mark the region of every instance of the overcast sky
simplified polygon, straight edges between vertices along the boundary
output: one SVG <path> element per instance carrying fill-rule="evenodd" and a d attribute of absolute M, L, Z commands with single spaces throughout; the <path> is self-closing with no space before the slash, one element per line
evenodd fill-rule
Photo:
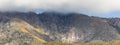
<path fill-rule="evenodd" d="M 0 11 L 5 11 L 3 12 L 8 11 L 33 11 L 38 10 L 47 11 L 51 11 L 66 12 L 73 12 L 82 13 L 90 15 L 98 16 L 105 17 L 120 17 L 120 0 L 0 0 Z"/>

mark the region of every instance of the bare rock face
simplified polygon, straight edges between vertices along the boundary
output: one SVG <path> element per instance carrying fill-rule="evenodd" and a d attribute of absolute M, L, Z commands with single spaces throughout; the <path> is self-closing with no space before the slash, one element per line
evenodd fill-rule
<path fill-rule="evenodd" d="M 95 40 L 101 40 L 106 41 L 119 40 L 120 38 L 120 19 L 118 18 L 106 18 L 92 17 L 81 14 L 73 13 L 64 14 L 60 13 L 52 12 L 46 12 L 39 14 L 31 13 L 33 12 L 28 13 L 12 12 L 3 12 L 5 13 L 0 13 L 0 44 L 3 45 L 28 45 L 33 42 L 39 42 L 43 43 L 51 41 L 59 41 L 72 43 L 77 42 L 87 42 Z"/>
<path fill-rule="evenodd" d="M 120 38 L 119 33 L 115 27 L 113 27 L 110 23 L 112 22 L 108 20 L 109 19 L 95 17 L 91 17 L 81 14 L 69 13 L 71 14 L 65 14 L 59 15 L 59 12 L 58 14 L 56 13 L 44 13 L 42 14 L 41 14 L 38 16 L 42 25 L 41 28 L 42 26 L 46 27 L 45 30 L 48 34 L 49 32 L 49 36 L 53 38 L 50 39 L 66 42 L 78 42 L 82 41 L 86 42 L 94 40 L 101 40 L 105 41 L 114 40 L 118 40 Z"/>
<path fill-rule="evenodd" d="M 22 20 L 25 18 L 15 15 L 8 15 L 10 16 L 6 15 L 0 15 L 1 16 L 0 19 L 0 45 L 29 45 L 34 42 L 45 43 L 47 41 L 49 41 L 49 39 L 47 35 L 38 28 L 37 28 L 33 26 L 29 23 L 28 24 L 29 20 L 25 21 L 26 20 Z"/>
<path fill-rule="evenodd" d="M 34 40 L 29 36 L 25 35 L 26 34 L 21 32 L 23 31 L 20 31 L 19 27 L 15 25 L 17 23 L 11 19 L 1 19 L 0 24 L 0 45 L 14 45 L 12 44 L 16 45 L 20 45 L 21 44 L 22 45 L 30 43 L 30 40 Z M 23 42 L 24 41 L 26 42 Z"/>

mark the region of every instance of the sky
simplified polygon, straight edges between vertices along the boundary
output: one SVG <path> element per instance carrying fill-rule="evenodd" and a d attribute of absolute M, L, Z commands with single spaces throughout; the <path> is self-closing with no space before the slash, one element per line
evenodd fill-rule
<path fill-rule="evenodd" d="M 107 18 L 120 18 L 120 11 L 113 11 L 115 12 L 103 13 L 82 13 L 90 16 L 102 17 Z"/>
<path fill-rule="evenodd" d="M 107 17 L 120 17 L 120 0 L 0 0 L 0 11 L 5 12 L 10 12 L 15 11 L 24 12 L 35 11 L 39 12 L 44 11 L 54 11 L 66 13 L 74 12 L 77 13 L 81 13 L 91 16 Z"/>

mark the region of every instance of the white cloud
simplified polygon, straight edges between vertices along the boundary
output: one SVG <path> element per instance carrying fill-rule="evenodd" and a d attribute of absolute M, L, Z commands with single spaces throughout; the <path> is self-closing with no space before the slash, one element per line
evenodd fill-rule
<path fill-rule="evenodd" d="M 88 12 L 101 13 L 105 13 L 115 11 L 120 11 L 120 0 L 0 0 L 0 11 L 30 11 L 39 10 L 37 9 L 42 10 L 51 10 L 55 11 L 70 12 Z"/>

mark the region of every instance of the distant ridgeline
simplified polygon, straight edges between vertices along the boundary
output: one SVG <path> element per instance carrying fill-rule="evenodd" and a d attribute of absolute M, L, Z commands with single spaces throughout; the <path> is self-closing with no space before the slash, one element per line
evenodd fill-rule
<path fill-rule="evenodd" d="M 38 45 L 39 43 L 50 44 L 54 43 L 55 41 L 55 44 L 60 42 L 61 44 L 63 43 L 64 45 L 64 42 L 69 43 L 79 43 L 84 42 L 82 43 L 86 42 L 86 44 L 91 42 L 96 41 L 94 42 L 102 41 L 106 43 L 115 41 L 117 42 L 115 43 L 119 42 L 120 36 L 120 18 L 104 18 L 89 16 L 83 14 L 73 13 L 68 13 L 64 14 L 66 13 L 50 12 L 45 12 L 38 14 L 31 12 L 26 13 L 16 12 L 1 12 L 0 15 L 0 45 L 34 45 L 34 44 Z M 119 41 L 116 41 L 117 39 Z"/>

